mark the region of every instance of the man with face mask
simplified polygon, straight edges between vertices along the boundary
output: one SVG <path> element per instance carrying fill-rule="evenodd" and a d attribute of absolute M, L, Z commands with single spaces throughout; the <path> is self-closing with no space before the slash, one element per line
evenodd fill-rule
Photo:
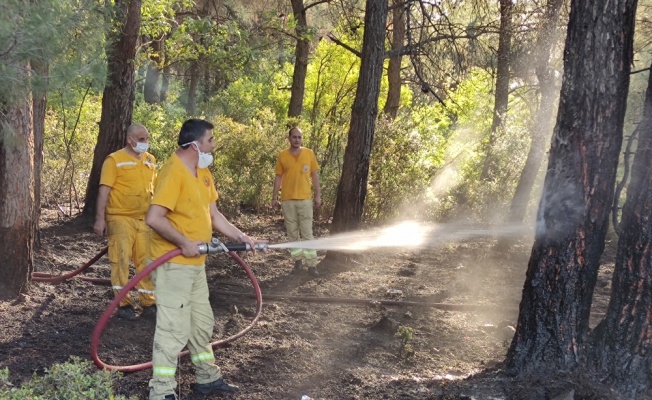
<path fill-rule="evenodd" d="M 184 122 L 179 133 L 178 148 L 166 162 L 159 173 L 153 198 L 145 222 L 154 230 L 149 257 L 154 260 L 177 248 L 181 249 L 182 254 L 171 259 L 153 271 L 158 309 L 153 348 L 153 377 L 149 383 L 149 400 L 174 400 L 176 384 L 175 375 L 179 352 L 187 345 L 195 368 L 196 383 L 195 390 L 201 394 L 234 393 L 238 391 L 238 387 L 227 383 L 222 377 L 210 344 L 214 325 L 214 315 L 210 304 L 205 269 L 206 255 L 199 254 L 198 245 L 210 241 L 214 229 L 232 239 L 249 244 L 253 248 L 256 243 L 265 243 L 250 238 L 227 220 L 218 210 L 216 204 L 218 196 L 211 173 L 207 168 L 213 160 L 211 153 L 215 146 L 212 124 L 203 120 L 191 119 Z"/>
<path fill-rule="evenodd" d="M 156 175 L 156 160 L 148 151 L 149 132 L 143 125 L 133 124 L 127 128 L 126 144 L 124 148 L 109 155 L 104 161 L 101 174 L 94 227 L 94 232 L 100 236 L 108 235 L 108 253 L 111 270 L 111 281 L 114 293 L 118 293 L 129 280 L 129 266 L 132 261 L 137 274 L 146 267 L 146 259 L 151 231 L 145 223 L 145 217 L 153 192 Z M 137 284 L 138 298 L 143 311 L 141 315 L 154 317 L 156 310 L 153 285 L 150 278 L 146 277 Z M 137 318 L 134 310 L 135 300 L 127 295 L 120 303 L 117 316 L 124 319 L 133 320 Z"/>

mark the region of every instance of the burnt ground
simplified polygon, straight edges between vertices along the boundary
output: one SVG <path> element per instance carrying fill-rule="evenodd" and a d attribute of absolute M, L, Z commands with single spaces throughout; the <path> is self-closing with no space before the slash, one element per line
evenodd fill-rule
<path fill-rule="evenodd" d="M 332 302 L 322 303 L 283 299 L 265 300 L 259 322 L 247 335 L 216 350 L 216 357 L 226 379 L 242 388 L 239 399 L 360 399 L 549 399 L 575 393 L 566 399 L 620 399 L 614 392 L 588 377 L 574 375 L 516 380 L 498 374 L 513 332 L 531 244 L 526 242 L 498 255 L 492 251 L 494 239 L 450 243 L 418 251 L 393 251 L 360 253 L 350 267 L 326 266 L 320 278 L 293 274 L 288 254 L 279 250 L 244 256 L 259 281 L 263 293 L 302 297 L 315 296 L 335 298 Z M 90 337 L 96 322 L 113 297 L 109 288 L 74 279 L 57 285 L 34 282 L 29 293 L 14 301 L 0 303 L 0 368 L 9 367 L 11 381 L 18 385 L 55 363 L 64 363 L 71 355 L 89 359 Z M 101 250 L 107 242 L 92 234 L 90 223 L 79 219 L 65 220 L 52 211 L 44 210 L 41 234 L 42 245 L 35 258 L 35 271 L 59 274 L 77 269 Z M 251 284 L 242 269 L 226 255 L 210 255 L 207 270 L 216 321 L 215 340 L 226 338 L 248 325 L 254 315 L 256 301 L 248 297 L 222 294 L 226 291 L 252 293 Z M 111 365 L 130 365 L 149 361 L 155 322 L 144 318 L 129 323 L 113 317 L 101 338 L 100 359 Z M 285 241 L 281 216 L 242 215 L 232 220 L 249 234 L 277 244 Z M 127 374 L 116 384 L 116 393 L 145 400 L 151 369 Z M 481 311 L 458 311 L 410 305 L 384 305 L 379 302 L 360 304 L 335 301 L 340 298 L 390 300 L 485 306 Z M 593 311 L 605 312 L 608 300 L 613 259 L 607 251 L 598 281 Z M 181 360 L 177 375 L 180 399 L 205 399 L 210 397 L 192 394 L 194 378 L 191 363 L 187 357 Z M 108 278 L 110 271 L 105 257 L 85 273 L 89 276 Z M 406 348 L 395 334 L 401 326 L 412 328 L 413 335 Z M 317 235 L 324 235 L 327 226 L 316 224 Z"/>

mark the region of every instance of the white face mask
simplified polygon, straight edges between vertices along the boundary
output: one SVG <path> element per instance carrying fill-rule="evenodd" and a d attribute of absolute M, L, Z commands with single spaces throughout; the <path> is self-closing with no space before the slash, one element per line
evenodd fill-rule
<path fill-rule="evenodd" d="M 141 154 L 147 151 L 148 149 L 148 143 L 142 142 L 136 142 L 136 146 L 132 146 L 132 148 L 136 153 Z"/>
<path fill-rule="evenodd" d="M 210 153 L 204 153 L 200 150 L 197 142 L 194 141 L 190 144 L 194 144 L 199 154 L 198 164 L 198 168 L 203 169 L 203 168 L 207 168 L 213 161 L 213 155 Z"/>

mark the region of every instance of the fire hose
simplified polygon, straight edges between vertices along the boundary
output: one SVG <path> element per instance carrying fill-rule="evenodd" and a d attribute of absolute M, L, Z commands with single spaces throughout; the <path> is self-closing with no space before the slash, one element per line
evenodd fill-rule
<path fill-rule="evenodd" d="M 62 275 L 56 276 L 51 274 L 39 272 L 33 272 L 31 276 L 33 281 L 54 283 L 58 283 L 71 278 L 79 274 L 88 268 L 96 262 L 105 255 L 108 251 L 108 247 L 105 247 L 95 256 L 86 263 L 79 268 L 69 273 Z M 107 280 L 102 278 L 96 278 L 79 276 L 78 278 L 95 284 L 102 284 Z"/>
<path fill-rule="evenodd" d="M 106 309 L 98 321 L 91 336 L 91 357 L 98 368 L 126 372 L 134 372 L 152 367 L 152 361 L 133 365 L 119 366 L 107 364 L 98 357 L 98 349 L 101 335 L 113 313 L 118 307 L 120 302 L 138 282 L 154 270 L 172 258 L 181 254 L 181 249 L 175 249 L 156 259 L 143 270 L 137 274 L 123 287 Z M 226 252 L 240 265 L 247 274 L 254 288 L 257 304 L 254 317 L 249 325 L 239 332 L 227 338 L 210 343 L 213 349 L 239 338 L 251 330 L 258 320 L 262 309 L 262 296 L 260 288 L 254 274 L 245 262 L 238 255 L 236 251 L 252 250 L 248 244 L 224 244 L 215 238 L 211 242 L 199 245 L 200 254 L 210 254 Z M 262 250 L 267 248 L 267 244 L 258 244 L 255 249 Z M 187 355 L 189 351 L 185 350 L 179 354 L 179 357 Z"/>

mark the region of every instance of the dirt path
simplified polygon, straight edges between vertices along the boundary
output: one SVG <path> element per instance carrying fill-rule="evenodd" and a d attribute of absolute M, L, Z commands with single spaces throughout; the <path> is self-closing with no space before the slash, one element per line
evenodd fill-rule
<path fill-rule="evenodd" d="M 577 379 L 566 382 L 538 382 L 539 390 L 531 390 L 531 382 L 516 382 L 483 371 L 501 363 L 513 332 L 529 253 L 528 244 L 499 255 L 491 253 L 492 240 L 448 244 L 416 252 L 387 251 L 362 254 L 351 268 L 328 268 L 320 278 L 294 275 L 287 254 L 277 250 L 245 257 L 256 275 L 264 293 L 289 295 L 357 298 L 487 306 L 485 311 L 467 312 L 448 311 L 430 307 L 324 303 L 279 300 L 265 301 L 259 324 L 246 336 L 215 352 L 225 378 L 241 387 L 240 399 L 340 399 L 548 399 L 573 389 L 577 398 L 610 399 L 610 393 Z M 76 280 L 57 285 L 34 283 L 30 293 L 13 302 L 0 302 L 0 368 L 8 367 L 15 385 L 57 362 L 66 362 L 71 355 L 88 358 L 90 335 L 96 322 L 113 295 L 108 288 Z M 106 244 L 91 233 L 90 226 L 80 221 L 62 222 L 53 214 L 43 224 L 41 250 L 35 259 L 36 271 L 60 273 L 73 270 L 95 255 Z M 252 292 L 246 276 L 237 264 L 224 255 L 210 255 L 207 270 L 216 320 L 215 340 L 233 334 L 248 324 L 255 311 L 255 301 L 246 297 L 221 295 L 219 291 Z M 113 318 L 102 337 L 100 356 L 108 364 L 123 365 L 149 361 L 155 322 L 145 319 L 129 322 Z M 278 243 L 284 241 L 281 218 L 242 216 L 237 221 L 248 233 Z M 119 394 L 145 399 L 151 370 L 127 374 L 118 385 Z M 177 373 L 181 399 L 203 399 L 208 397 L 192 394 L 193 376 L 190 360 L 182 359 Z M 605 264 L 599 278 L 594 311 L 606 308 L 611 264 Z M 109 268 L 105 257 L 88 274 L 108 278 Z M 406 347 L 395 334 L 400 328 L 406 335 Z M 474 380 L 463 379 L 475 374 Z"/>

